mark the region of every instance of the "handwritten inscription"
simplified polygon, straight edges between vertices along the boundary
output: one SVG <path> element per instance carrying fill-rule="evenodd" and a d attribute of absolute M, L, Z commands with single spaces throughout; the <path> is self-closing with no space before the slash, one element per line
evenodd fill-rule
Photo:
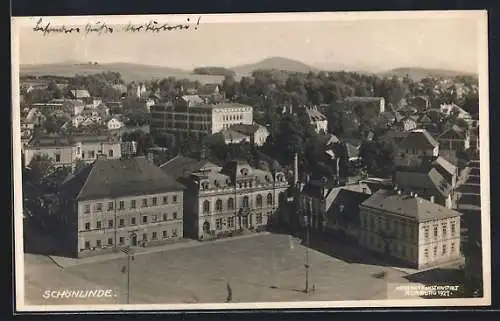
<path fill-rule="evenodd" d="M 94 23 L 88 23 L 84 26 L 78 26 L 60 25 L 56 26 L 51 24 L 51 22 L 45 22 L 41 17 L 37 22 L 33 30 L 35 32 L 40 32 L 46 35 L 53 33 L 58 34 L 67 34 L 78 33 L 91 34 L 89 33 L 98 34 L 111 33 L 120 31 L 136 33 L 141 32 L 149 32 L 154 33 L 178 31 L 198 30 L 200 23 L 201 17 L 198 17 L 195 24 L 191 23 L 191 19 L 189 17 L 186 23 L 175 24 L 163 23 L 153 20 L 146 23 L 138 24 L 133 24 L 130 22 L 124 26 L 109 25 L 102 21 L 98 21 Z"/>

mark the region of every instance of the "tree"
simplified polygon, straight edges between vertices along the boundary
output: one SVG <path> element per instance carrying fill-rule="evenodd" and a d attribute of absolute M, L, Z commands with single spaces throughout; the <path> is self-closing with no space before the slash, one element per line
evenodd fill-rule
<path fill-rule="evenodd" d="M 394 160 L 396 148 L 392 142 L 384 141 L 366 141 L 361 144 L 360 150 L 360 156 L 362 160 L 363 164 L 367 169 L 369 174 L 376 175 L 374 176 L 388 177 L 392 175 L 394 170 Z"/>
<path fill-rule="evenodd" d="M 41 180 L 53 171 L 54 167 L 53 160 L 44 154 L 39 155 L 35 155 L 32 159 L 29 164 L 30 172 L 32 178 L 35 183 L 40 183 Z"/>

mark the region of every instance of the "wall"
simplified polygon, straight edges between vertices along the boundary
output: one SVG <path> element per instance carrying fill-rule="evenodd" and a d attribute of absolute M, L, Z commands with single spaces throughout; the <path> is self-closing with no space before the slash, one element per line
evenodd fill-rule
<path fill-rule="evenodd" d="M 25 157 L 25 166 L 29 165 L 29 164 L 35 155 L 46 155 L 53 160 L 55 166 L 71 165 L 73 161 L 73 155 L 71 146 L 63 146 L 59 147 L 38 147 L 40 148 L 32 147 L 27 147 L 24 149 Z M 60 160 L 56 163 L 56 154 L 60 155 Z"/>
<path fill-rule="evenodd" d="M 112 239 L 113 244 L 126 246 L 130 244 L 129 236 L 131 231 L 137 231 L 137 240 L 139 244 L 143 239 L 143 233 L 147 234 L 148 245 L 171 239 L 179 239 L 183 237 L 183 194 L 181 190 L 174 192 L 168 192 L 159 194 L 119 198 L 115 199 L 104 199 L 78 202 L 78 246 L 79 250 L 85 249 L 85 242 L 89 241 L 91 247 L 96 247 L 96 241 L 101 240 L 103 246 L 108 245 L 108 239 Z M 142 207 L 142 199 L 147 197 L 148 203 L 148 207 Z M 96 211 L 96 203 L 102 203 L 102 211 Z M 152 202 L 153 197 L 157 197 L 157 205 L 153 207 Z M 132 200 L 136 200 L 136 208 L 132 210 L 131 205 Z M 86 230 L 85 224 L 90 222 L 90 231 Z M 108 210 L 108 203 L 113 203 L 113 209 Z M 101 221 L 101 228 L 97 230 L 97 222 Z M 86 213 L 86 206 L 90 205 L 90 212 Z M 123 211 L 120 207 L 120 201 L 124 202 Z M 113 221 L 113 226 L 109 228 L 108 221 Z M 162 198 L 167 196 L 167 202 L 165 205 Z M 143 216 L 147 216 L 147 223 L 143 222 Z M 167 237 L 163 238 L 163 231 L 167 231 Z M 174 228 L 177 230 L 177 236 L 173 235 Z M 120 237 L 123 238 L 124 243 L 120 245 Z M 156 232 L 156 240 L 153 239 L 153 232 Z M 135 224 L 132 224 L 132 218 L 135 218 Z M 178 198 L 174 204 L 174 197 Z M 122 219 L 124 224 L 119 224 Z M 176 218 L 173 217 L 176 212 Z"/>
<path fill-rule="evenodd" d="M 460 257 L 460 220 L 459 216 L 454 218 L 450 218 L 432 221 L 419 224 L 419 267 L 425 267 L 456 259 Z M 451 228 L 453 222 L 455 225 L 455 233 L 452 235 Z M 437 236 L 434 235 L 434 227 L 437 227 Z M 446 231 L 443 230 L 443 225 L 446 226 Z M 443 245 L 445 247 L 445 251 L 443 254 Z M 434 249 L 436 249 L 436 255 L 434 255 Z M 428 235 L 426 235 L 426 230 L 428 230 Z"/>

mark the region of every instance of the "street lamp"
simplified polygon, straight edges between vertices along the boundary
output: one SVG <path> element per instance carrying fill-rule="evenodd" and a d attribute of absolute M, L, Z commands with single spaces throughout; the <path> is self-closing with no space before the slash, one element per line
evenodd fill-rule
<path fill-rule="evenodd" d="M 121 252 L 127 255 L 127 268 L 126 266 L 127 274 L 127 304 L 131 303 L 130 302 L 130 294 L 131 274 L 131 261 L 134 260 L 134 254 L 130 246 L 121 249 Z M 136 235 L 135 232 L 131 232 L 130 235 L 132 237 Z M 124 266 L 121 271 L 126 272 L 124 271 L 123 270 L 126 268 Z"/>
<path fill-rule="evenodd" d="M 305 268 L 306 272 L 305 277 L 305 287 L 304 291 L 305 293 L 309 293 L 309 270 L 310 266 L 309 261 L 309 256 L 308 252 L 310 244 L 309 222 L 310 218 L 310 212 L 309 213 L 308 211 L 304 217 L 304 223 L 306 235 L 306 242 L 305 263 Z"/>

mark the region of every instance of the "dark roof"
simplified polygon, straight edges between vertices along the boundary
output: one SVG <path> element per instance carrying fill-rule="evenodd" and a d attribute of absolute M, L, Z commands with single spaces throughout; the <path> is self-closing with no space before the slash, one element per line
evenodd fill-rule
<path fill-rule="evenodd" d="M 423 129 L 419 129 L 410 132 L 407 136 L 401 143 L 399 147 L 404 149 L 405 148 L 411 149 L 426 148 L 433 148 L 439 145 L 438 143 L 427 130 Z"/>
<path fill-rule="evenodd" d="M 460 216 L 460 213 L 429 201 L 418 197 L 414 197 L 407 195 L 401 195 L 389 190 L 379 190 L 361 204 L 362 207 L 366 207 L 388 212 L 394 214 L 404 216 L 422 222 L 448 218 L 453 217 Z"/>
<path fill-rule="evenodd" d="M 255 123 L 253 124 L 236 124 L 230 127 L 231 130 L 234 131 L 241 133 L 245 135 L 252 135 L 259 129 L 263 127 L 266 128 L 263 126 Z"/>
<path fill-rule="evenodd" d="M 176 191 L 184 189 L 184 187 L 154 164 L 146 159 L 141 157 L 129 159 L 99 159 L 76 174 L 64 183 L 61 187 L 60 193 L 70 197 L 75 197 L 78 201 L 105 198 L 113 198 L 126 196 L 154 194 L 171 191 Z"/>
<path fill-rule="evenodd" d="M 195 171 L 199 170 L 201 164 L 199 160 L 181 155 L 177 155 L 171 159 L 160 166 L 161 170 L 162 170 L 168 175 L 176 179 L 177 179 L 186 175 L 189 175 Z"/>
<path fill-rule="evenodd" d="M 408 136 L 410 132 L 404 131 L 390 131 L 381 136 L 380 137 L 381 140 L 391 140 L 404 139 Z"/>
<path fill-rule="evenodd" d="M 341 219 L 345 221 L 359 222 L 359 205 L 369 198 L 371 195 L 367 193 L 363 193 L 351 190 L 345 189 L 341 189 L 336 196 L 331 207 L 327 211 L 327 215 L 328 219 Z M 339 205 L 341 204 L 344 206 L 343 211 L 339 213 L 339 207 L 334 205 Z"/>
<path fill-rule="evenodd" d="M 437 191 L 442 195 L 446 197 L 450 194 L 451 187 L 449 180 L 444 177 L 437 169 L 433 168 L 428 172 L 424 173 L 418 172 L 406 172 L 397 171 L 395 175 L 395 184 L 401 188 L 410 190 L 415 189 L 421 190 L 423 189 L 431 191 Z"/>
<path fill-rule="evenodd" d="M 199 88 L 198 89 L 198 94 L 203 95 L 209 95 L 215 93 L 215 90 L 220 86 L 217 84 L 206 84 Z"/>
<path fill-rule="evenodd" d="M 454 125 L 444 131 L 439 137 L 439 139 L 465 139 L 466 137 L 466 131 L 458 126 L 456 125 Z"/>

